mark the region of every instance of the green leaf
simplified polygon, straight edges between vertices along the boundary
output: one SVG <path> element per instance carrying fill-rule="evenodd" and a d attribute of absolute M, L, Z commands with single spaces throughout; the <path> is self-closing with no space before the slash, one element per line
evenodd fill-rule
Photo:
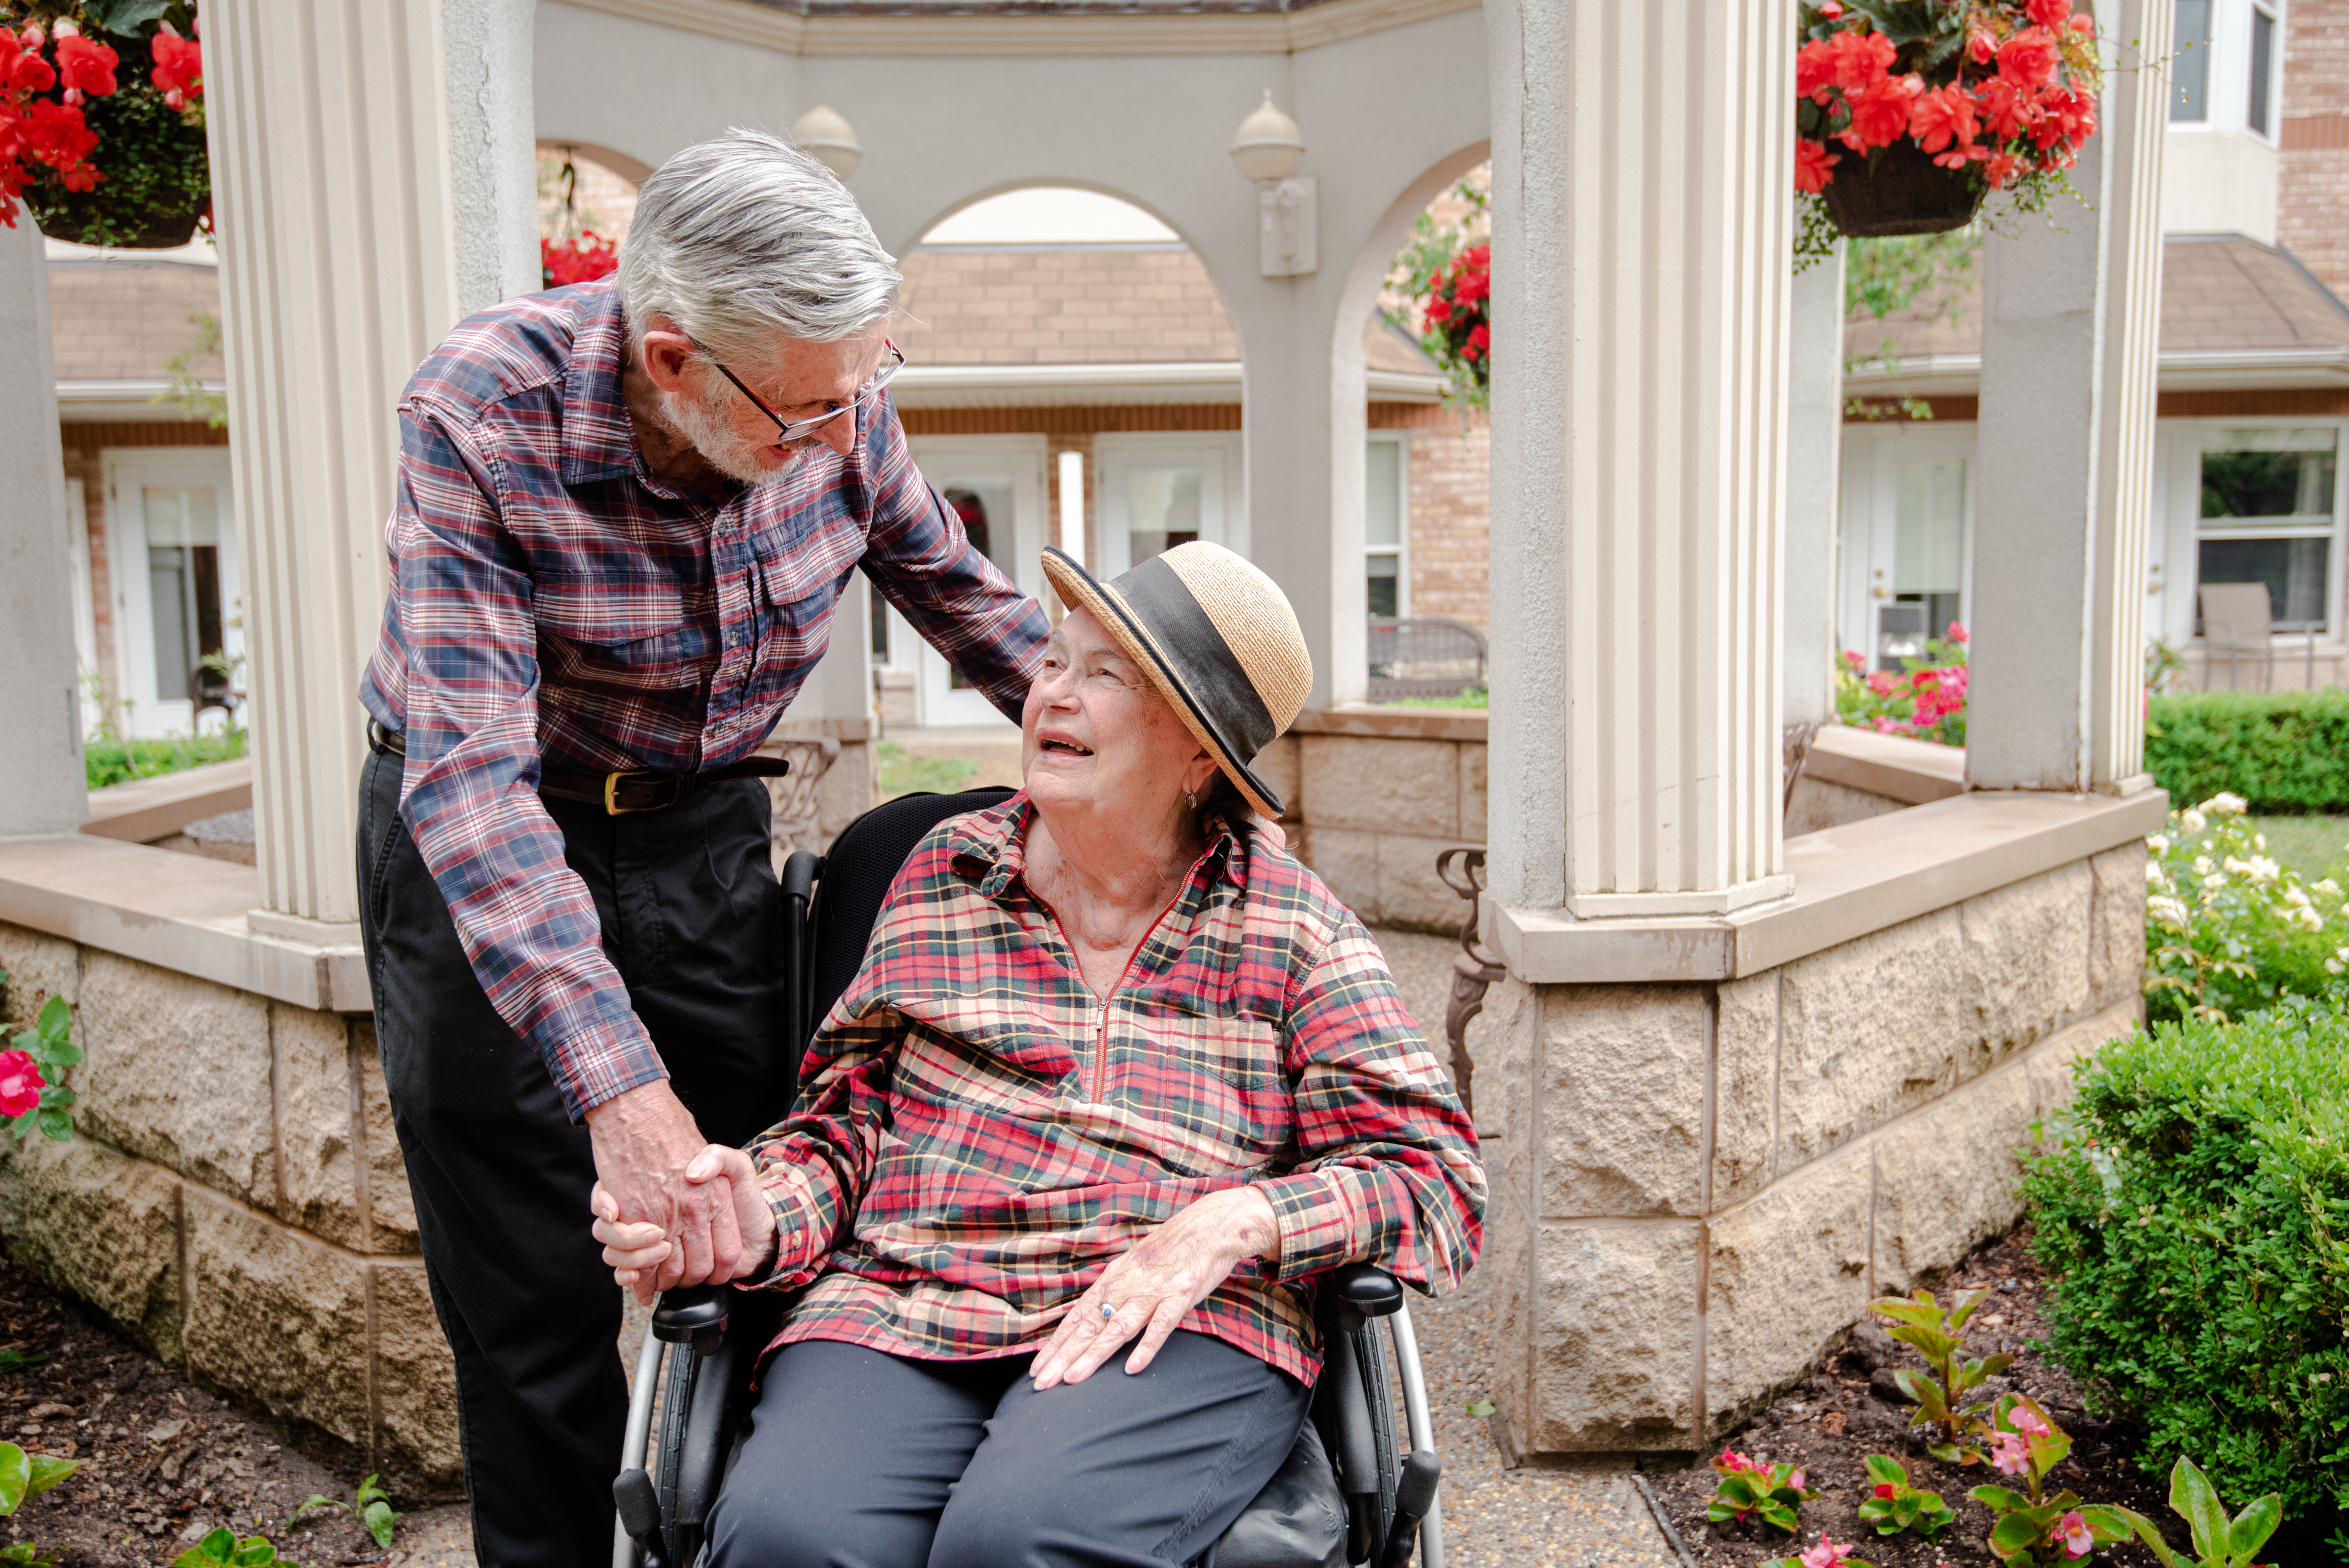
<path fill-rule="evenodd" d="M 265 1538 L 257 1536 L 245 1539 L 238 1542 L 237 1549 L 230 1559 L 231 1568 L 268 1568 L 277 1561 L 275 1549 Z"/>
<path fill-rule="evenodd" d="M 398 1514 L 379 1497 L 370 1501 L 360 1511 L 360 1521 L 379 1548 L 388 1548 L 391 1543 Z"/>
<path fill-rule="evenodd" d="M 1968 1494 L 1972 1499 L 1998 1511 L 2004 1512 L 2027 1507 L 2029 1500 L 2003 1487 L 1985 1484 L 1972 1488 Z"/>
<path fill-rule="evenodd" d="M 189 1549 L 173 1559 L 172 1568 L 215 1568 L 231 1561 L 236 1547 L 236 1537 L 227 1527 L 218 1527 L 208 1533 Z"/>
<path fill-rule="evenodd" d="M 31 1471 L 29 1461 L 23 1449 L 14 1443 L 0 1442 L 0 1515 L 13 1514 L 29 1493 Z"/>
<path fill-rule="evenodd" d="M 135 36 L 139 28 L 147 23 L 161 18 L 169 9 L 171 0 L 84 0 L 84 14 L 93 22 L 109 33 L 126 36 Z"/>
<path fill-rule="evenodd" d="M 1989 1544 L 1993 1553 L 2002 1558 L 2011 1558 L 2033 1548 L 2044 1536 L 2045 1525 L 2034 1516 L 2038 1511 L 2021 1509 L 2003 1513 L 1994 1526 L 1989 1539 Z"/>
<path fill-rule="evenodd" d="M 2201 1471 L 2182 1455 L 2172 1470 L 2169 1504 L 2189 1524 L 2196 1554 L 2208 1562 L 2218 1557 L 2226 1550 L 2230 1531 L 2230 1520 L 2217 1494 Z"/>
<path fill-rule="evenodd" d="M 86 1053 L 68 1040 L 61 1039 L 52 1042 L 46 1042 L 33 1052 L 36 1061 L 44 1068 L 67 1068 L 78 1064 L 86 1058 Z"/>
<path fill-rule="evenodd" d="M 313 1508 L 324 1508 L 339 1510 L 345 1506 L 336 1500 L 319 1494 L 313 1494 L 300 1504 L 288 1517 L 287 1523 L 289 1527 Z"/>
<path fill-rule="evenodd" d="M 54 1140 L 62 1141 L 70 1140 L 73 1131 L 72 1120 L 67 1110 L 53 1106 L 42 1108 L 34 1113 L 40 1131 Z"/>
<path fill-rule="evenodd" d="M 1865 1468 L 1873 1484 L 1890 1484 L 1905 1486 L 1909 1483 L 1909 1477 L 1904 1466 L 1897 1460 L 1889 1456 L 1879 1454 L 1870 1454 L 1864 1457 Z"/>
<path fill-rule="evenodd" d="M 2126 1515 L 2140 1542 L 2152 1551 L 2165 1568 L 2181 1568 L 2178 1559 L 2154 1522 L 2132 1511 L 2110 1505 L 2098 1505 L 2101 1511 Z"/>
<path fill-rule="evenodd" d="M 2086 1504 L 2079 1510 L 2094 1538 L 2102 1543 L 2127 1540 L 2133 1532 L 2132 1520 L 2136 1517 L 2128 1510 L 2113 1505 Z"/>
<path fill-rule="evenodd" d="M 1469 1403 L 1466 1408 L 1466 1414 L 1473 1418 L 1485 1418 L 1495 1414 L 1496 1408 L 1493 1402 L 1488 1399 L 1480 1399 Z"/>
<path fill-rule="evenodd" d="M 64 1038 L 69 1027 L 70 1008 L 61 996 L 52 995 L 44 1006 L 36 1022 L 36 1028 L 40 1035 L 52 1038 Z"/>
<path fill-rule="evenodd" d="M 81 1460 L 34 1454 L 27 1456 L 29 1470 L 29 1482 L 23 1495 L 26 1498 L 36 1496 L 58 1485 L 81 1467 Z"/>
<path fill-rule="evenodd" d="M 1795 1510 L 1774 1501 L 1762 1502 L 1757 1511 L 1765 1522 L 1781 1530 L 1792 1533 L 1797 1527 L 1798 1518 Z"/>
<path fill-rule="evenodd" d="M 2234 1520 L 2228 1533 L 2228 1550 L 2238 1562 L 2248 1563 L 2280 1526 L 2282 1516 L 2281 1494 L 2269 1493 L 2248 1505 Z"/>

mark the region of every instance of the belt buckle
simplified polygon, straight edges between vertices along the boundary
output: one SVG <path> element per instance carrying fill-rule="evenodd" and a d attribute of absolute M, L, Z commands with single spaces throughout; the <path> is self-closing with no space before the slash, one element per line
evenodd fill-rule
<path fill-rule="evenodd" d="M 654 777 L 652 769 L 636 769 L 609 772 L 605 777 L 603 794 L 603 804 L 608 817 L 661 809 L 657 806 L 627 807 L 618 804 L 616 798 L 616 790 L 623 781 L 635 779 Z"/>

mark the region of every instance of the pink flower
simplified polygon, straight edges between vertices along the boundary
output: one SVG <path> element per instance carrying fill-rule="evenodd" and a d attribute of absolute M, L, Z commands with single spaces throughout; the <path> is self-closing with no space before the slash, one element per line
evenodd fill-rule
<path fill-rule="evenodd" d="M 1798 1491 L 1804 1490 L 1806 1480 L 1804 1472 L 1798 1469 L 1791 1472 L 1787 1483 L 1795 1490 Z"/>
<path fill-rule="evenodd" d="M 1844 15 L 1844 7 L 1836 0 L 1825 0 L 1818 9 L 1822 17 L 1828 20 L 1839 19 Z"/>
<path fill-rule="evenodd" d="M 1836 1544 L 1822 1532 L 1818 1545 L 1801 1553 L 1799 1559 L 1804 1568 L 1837 1568 L 1849 1561 L 1857 1547 L 1856 1543 Z"/>
<path fill-rule="evenodd" d="M 29 1052 L 13 1050 L 0 1051 L 0 1116 L 19 1117 L 36 1109 L 47 1083 Z"/>
<path fill-rule="evenodd" d="M 2001 1432 L 1993 1436 L 1991 1458 L 1993 1467 L 2002 1473 L 2011 1475 L 2023 1474 L 2029 1467 L 2027 1444 L 2023 1437 L 2013 1433 Z"/>
<path fill-rule="evenodd" d="M 1846 663 L 1856 671 L 1865 668 L 1865 657 L 1857 650 L 1847 649 L 1842 655 Z"/>
<path fill-rule="evenodd" d="M 2031 1436 L 2047 1437 L 2053 1435 L 2051 1427 L 2028 1407 L 2018 1405 L 2009 1414 L 2009 1423 L 2017 1432 Z"/>
<path fill-rule="evenodd" d="M 1947 640 L 1962 645 L 1970 643 L 1970 634 L 1965 625 L 1961 623 L 1952 621 L 1949 625 L 1947 631 Z"/>
<path fill-rule="evenodd" d="M 2057 1538 L 2063 1544 L 2066 1556 L 2075 1559 L 2085 1557 L 2093 1550 L 2094 1538 L 2082 1514 L 2075 1510 L 2063 1516 L 2056 1527 Z"/>
<path fill-rule="evenodd" d="M 2061 26 L 2068 21 L 2072 13 L 2070 0 L 2028 0 L 2025 9 L 2032 22 L 2040 26 L 2054 28 Z"/>

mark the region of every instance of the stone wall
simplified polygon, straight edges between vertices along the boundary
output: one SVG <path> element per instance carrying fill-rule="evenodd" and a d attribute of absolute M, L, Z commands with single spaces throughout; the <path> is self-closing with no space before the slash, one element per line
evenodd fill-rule
<path fill-rule="evenodd" d="M 2135 841 L 1763 972 L 1715 984 L 1496 985 L 1480 1049 L 1478 1119 L 1493 1187 L 1484 1261 L 1500 1302 L 1498 1397 L 1518 1448 L 1532 1453 L 1700 1449 L 1805 1373 L 1828 1340 L 1859 1317 L 1869 1297 L 1932 1281 L 2020 1216 L 2018 1154 L 2033 1119 L 2069 1095 L 2071 1062 L 2139 1018 L 2146 851 Z"/>
<path fill-rule="evenodd" d="M 1437 852 L 1454 844 L 1483 844 L 1485 834 L 1485 717 L 1475 710 L 1362 708 L 1306 713 L 1254 766 L 1287 802 L 1292 841 L 1300 856 L 1366 923 L 1449 934 L 1458 933 L 1466 907 L 1435 875 Z"/>
<path fill-rule="evenodd" d="M 76 1139 L 0 1141 L 0 1235 L 13 1259 L 85 1299 L 173 1367 L 337 1444 L 402 1491 L 450 1488 L 460 1474 L 452 1360 L 428 1299 L 411 1203 L 367 1018 L 295 1006 L 16 926 L 0 923 L 0 969 L 8 972 L 7 1013 L 29 1017 L 54 995 L 75 1007 L 74 1038 L 89 1055 L 67 1079 L 79 1097 Z"/>

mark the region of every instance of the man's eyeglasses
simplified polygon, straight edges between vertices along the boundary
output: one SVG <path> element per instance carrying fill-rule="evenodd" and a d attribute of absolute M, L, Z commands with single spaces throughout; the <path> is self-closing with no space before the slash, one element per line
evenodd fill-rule
<path fill-rule="evenodd" d="M 776 414 L 723 364 L 711 356 L 710 363 L 754 405 L 778 427 L 777 445 L 781 445 L 808 437 L 833 420 L 859 407 L 879 393 L 905 365 L 905 357 L 894 343 L 885 339 L 885 346 L 889 356 L 847 404 L 818 417 L 790 422 Z"/>

